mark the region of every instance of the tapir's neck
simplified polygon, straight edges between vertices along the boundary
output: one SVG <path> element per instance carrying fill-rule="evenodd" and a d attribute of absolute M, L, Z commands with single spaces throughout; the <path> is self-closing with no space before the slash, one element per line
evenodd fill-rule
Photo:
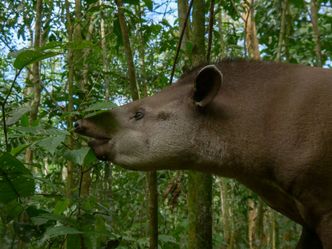
<path fill-rule="evenodd" d="M 265 167 L 266 162 L 264 156 L 258 151 L 261 149 L 254 145 L 246 144 L 246 151 L 238 144 L 242 142 L 244 143 L 248 142 L 246 137 L 240 138 L 236 138 L 236 132 L 231 129 L 226 130 L 227 122 L 223 122 L 225 123 L 217 125 L 213 128 L 208 124 L 202 122 L 201 127 L 197 127 L 197 130 L 195 138 L 193 142 L 197 157 L 195 163 L 195 168 L 200 171 L 207 172 L 221 176 L 238 179 L 239 180 L 244 177 L 258 177 L 268 175 L 268 167 Z"/>

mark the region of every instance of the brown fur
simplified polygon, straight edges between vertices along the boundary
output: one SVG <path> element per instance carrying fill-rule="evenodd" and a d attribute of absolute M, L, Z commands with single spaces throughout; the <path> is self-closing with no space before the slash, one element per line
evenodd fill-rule
<path fill-rule="evenodd" d="M 91 143 L 95 152 L 105 159 L 111 160 L 129 168 L 146 170 L 153 169 L 192 169 L 211 173 L 236 179 L 260 195 L 270 206 L 303 226 L 303 233 L 296 249 L 332 249 L 332 74 L 331 70 L 295 65 L 254 61 L 225 60 L 216 64 L 219 70 L 210 69 L 217 77 L 198 77 L 204 70 L 203 66 L 197 67 L 183 75 L 176 83 L 154 96 L 124 106 L 96 118 L 91 118 L 81 121 L 76 128 L 78 132 L 103 140 Z M 217 95 L 209 95 L 209 102 L 201 106 L 196 105 L 193 96 L 197 96 L 197 84 L 204 84 L 206 79 L 218 81 L 218 70 L 224 74 L 220 87 L 210 89 L 219 89 Z M 143 108 L 146 112 L 144 118 L 138 122 L 128 121 L 127 117 L 132 116 L 137 110 Z M 128 150 L 125 159 L 121 160 L 115 158 L 124 150 Z"/>

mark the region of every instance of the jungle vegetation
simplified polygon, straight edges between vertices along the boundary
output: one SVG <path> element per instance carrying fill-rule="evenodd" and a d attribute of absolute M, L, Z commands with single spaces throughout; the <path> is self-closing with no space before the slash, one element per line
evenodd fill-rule
<path fill-rule="evenodd" d="M 299 226 L 269 208 L 253 193 L 233 180 L 191 172 L 179 172 L 165 171 L 144 173 L 125 170 L 113 164 L 98 161 L 87 146 L 87 140 L 73 133 L 73 122 L 78 118 L 150 95 L 169 85 L 176 49 L 191 1 L 115 0 L 0 0 L 0 103 L 1 107 L 0 142 L 0 249 L 32 249 L 61 248 L 72 249 L 127 248 L 198 249 L 293 249 L 301 231 Z M 274 61 L 330 68 L 332 64 L 332 0 L 217 0 L 212 2 L 213 12 L 211 53 L 209 60 L 214 61 L 227 57 Z M 191 67 L 207 60 L 211 1 L 194 0 L 185 31 L 175 72 L 175 79 Z"/>

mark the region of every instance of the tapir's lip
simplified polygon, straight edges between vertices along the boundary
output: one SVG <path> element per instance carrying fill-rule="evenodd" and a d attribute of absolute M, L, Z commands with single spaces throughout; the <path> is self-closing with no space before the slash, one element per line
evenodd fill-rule
<path fill-rule="evenodd" d="M 95 138 L 97 139 L 90 140 L 88 143 L 89 146 L 92 147 L 93 147 L 105 144 L 109 142 L 110 138 Z"/>
<path fill-rule="evenodd" d="M 104 139 L 94 139 L 89 141 L 88 144 L 94 152 L 94 153 L 99 160 L 108 161 L 111 159 L 108 154 L 107 152 L 109 151 L 107 149 L 110 145 L 110 139 L 106 138 L 102 138 Z"/>

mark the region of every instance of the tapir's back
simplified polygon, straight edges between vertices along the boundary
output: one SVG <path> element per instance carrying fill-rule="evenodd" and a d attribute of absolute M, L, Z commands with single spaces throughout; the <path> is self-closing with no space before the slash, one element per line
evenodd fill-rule
<path fill-rule="evenodd" d="M 258 63 L 241 62 L 236 65 L 229 64 L 223 67 L 225 74 L 225 88 L 223 93 L 221 88 L 219 99 L 223 105 L 234 111 L 234 121 L 230 127 L 235 127 L 232 138 L 237 147 L 242 147 L 244 161 L 248 161 L 254 163 L 258 160 L 265 161 L 266 165 L 264 174 L 268 174 L 271 179 L 293 198 L 297 200 L 299 208 L 313 213 L 318 216 L 332 209 L 332 71 L 327 69 L 315 68 L 305 66 L 257 62 Z M 226 101 L 222 101 L 223 97 Z"/>
<path fill-rule="evenodd" d="M 306 146 L 311 146 L 310 150 L 317 150 L 317 146 L 323 146 L 325 150 L 318 153 L 331 153 L 332 129 L 332 70 L 298 65 L 257 62 L 244 62 L 220 64 L 224 74 L 225 85 L 221 89 L 218 98 L 219 104 L 231 110 L 234 120 L 232 125 L 235 129 L 236 137 L 246 136 L 251 136 L 263 148 L 271 148 L 267 153 L 281 154 L 281 158 L 286 158 L 289 152 L 293 153 L 292 157 L 296 156 L 293 151 L 300 148 L 304 157 Z"/>

